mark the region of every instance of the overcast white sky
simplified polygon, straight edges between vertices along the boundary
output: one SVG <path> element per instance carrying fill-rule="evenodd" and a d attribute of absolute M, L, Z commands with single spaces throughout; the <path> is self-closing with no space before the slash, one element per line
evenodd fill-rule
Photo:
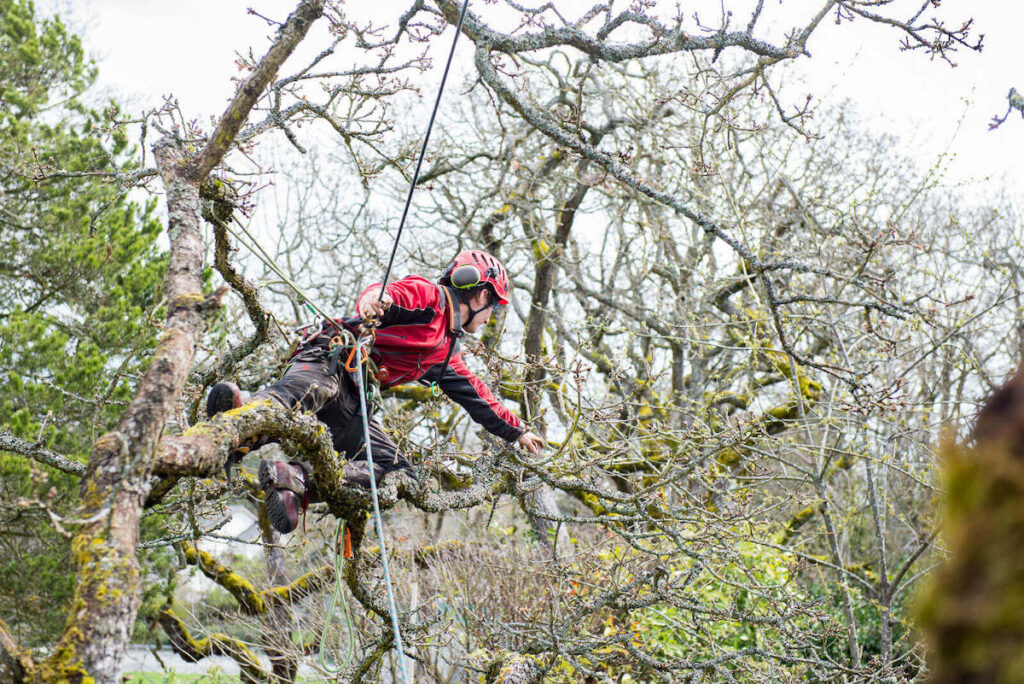
<path fill-rule="evenodd" d="M 787 78 L 793 103 L 809 92 L 824 102 L 853 99 L 869 125 L 901 135 L 908 152 L 928 164 L 944 151 L 954 155 L 948 177 L 952 180 L 991 178 L 990 183 L 1008 182 L 1018 193 L 1024 193 L 1024 120 L 1015 115 L 995 132 L 986 130 L 992 115 L 1005 113 L 1007 92 L 1012 85 L 1024 92 L 1024 40 L 1024 3 L 995 0 L 944 0 L 942 10 L 951 18 L 974 17 L 976 30 L 985 34 L 983 53 L 960 52 L 956 69 L 918 54 L 900 53 L 896 33 L 862 22 L 838 27 L 829 19 L 810 44 L 813 59 L 801 61 L 799 75 Z M 62 6 L 73 15 L 72 25 L 85 32 L 86 46 L 100 64 L 102 85 L 123 100 L 131 94 L 137 106 L 158 104 L 162 95 L 175 94 L 187 115 L 205 118 L 220 113 L 233 90 L 234 52 L 252 47 L 260 55 L 266 47 L 271 31 L 263 21 L 247 13 L 248 6 L 274 19 L 283 19 L 295 4 L 295 0 L 53 0 L 37 3 L 43 12 Z M 349 11 L 374 11 L 380 23 L 391 22 L 409 3 L 396 0 L 349 3 Z M 789 13 L 803 17 L 822 4 L 817 0 L 767 0 L 765 13 L 783 18 Z M 570 16 L 594 4 L 579 0 L 554 0 Z M 742 22 L 746 0 L 723 0 Z M 485 13 L 497 10 L 481 0 L 471 0 L 471 9 Z M 896 0 L 907 7 L 920 5 L 921 0 Z M 708 2 L 692 0 L 683 7 L 697 7 Z M 465 50 L 456 59 L 470 60 Z"/>

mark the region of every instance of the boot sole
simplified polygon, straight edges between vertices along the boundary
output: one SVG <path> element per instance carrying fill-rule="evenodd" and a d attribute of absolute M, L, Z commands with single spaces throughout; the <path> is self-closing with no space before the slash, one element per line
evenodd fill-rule
<path fill-rule="evenodd" d="M 240 403 L 240 397 L 237 386 L 232 383 L 224 382 L 219 382 L 211 389 L 207 399 L 206 410 L 208 419 L 212 418 L 220 413 L 236 408 Z"/>
<path fill-rule="evenodd" d="M 265 492 L 264 504 L 267 515 L 272 527 L 280 533 L 287 534 L 291 532 L 296 528 L 298 523 L 297 519 L 293 522 L 290 518 L 287 511 L 287 505 L 284 500 L 284 496 L 290 496 L 295 498 L 296 519 L 299 506 L 297 494 L 289 490 L 281 490 L 276 488 L 276 479 L 272 470 L 271 461 L 260 461 L 258 472 L 259 487 Z M 274 487 L 268 493 L 268 487 Z"/>

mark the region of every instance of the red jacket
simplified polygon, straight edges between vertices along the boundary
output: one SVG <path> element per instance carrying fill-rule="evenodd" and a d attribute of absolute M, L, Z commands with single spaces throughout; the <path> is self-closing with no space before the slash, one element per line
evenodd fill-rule
<path fill-rule="evenodd" d="M 488 387 L 467 368 L 461 354 L 460 341 L 462 334 L 461 317 L 456 298 L 448 289 L 419 276 L 409 276 L 387 285 L 386 290 L 393 302 L 381 319 L 371 356 L 379 369 L 381 386 L 386 387 L 417 381 L 428 385 L 434 383 L 448 396 L 467 410 L 471 418 L 493 434 L 511 442 L 526 432 L 521 421 L 500 403 Z M 369 286 L 360 296 L 360 300 L 368 290 L 380 284 Z"/>

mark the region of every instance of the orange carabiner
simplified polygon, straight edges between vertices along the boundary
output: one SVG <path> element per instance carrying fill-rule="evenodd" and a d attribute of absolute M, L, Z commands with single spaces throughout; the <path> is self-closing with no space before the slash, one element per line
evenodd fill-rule
<path fill-rule="evenodd" d="M 333 351 L 336 347 L 342 343 L 342 338 L 336 334 L 329 342 L 329 351 Z"/>
<path fill-rule="evenodd" d="M 358 341 L 352 348 L 349 353 L 345 363 L 345 370 L 349 372 L 356 372 L 358 369 L 358 363 L 353 367 L 353 361 L 355 358 L 358 345 Z"/>

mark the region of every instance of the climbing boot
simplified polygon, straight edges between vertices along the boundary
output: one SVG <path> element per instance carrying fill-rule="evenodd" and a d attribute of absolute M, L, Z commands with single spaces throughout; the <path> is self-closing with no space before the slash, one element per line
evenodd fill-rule
<path fill-rule="evenodd" d="M 315 503 L 319 500 L 310 465 L 295 461 L 290 462 L 261 460 L 258 471 L 259 485 L 264 492 L 265 508 L 270 522 L 274 529 L 283 534 L 291 533 L 298 525 L 300 516 L 304 514 L 310 503 Z"/>
<path fill-rule="evenodd" d="M 207 399 L 206 410 L 207 418 L 209 419 L 222 412 L 242 406 L 243 402 L 240 389 L 236 384 L 229 382 L 219 382 L 210 391 Z"/>
<path fill-rule="evenodd" d="M 206 407 L 207 418 L 211 419 L 222 412 L 241 407 L 244 403 L 240 390 L 236 384 L 229 382 L 220 382 L 212 387 L 208 396 Z M 271 441 L 268 437 L 258 436 L 246 439 L 237 447 L 231 451 L 225 464 L 225 471 L 226 479 L 231 482 L 232 469 L 234 465 L 240 463 L 247 454 L 262 447 Z"/>

